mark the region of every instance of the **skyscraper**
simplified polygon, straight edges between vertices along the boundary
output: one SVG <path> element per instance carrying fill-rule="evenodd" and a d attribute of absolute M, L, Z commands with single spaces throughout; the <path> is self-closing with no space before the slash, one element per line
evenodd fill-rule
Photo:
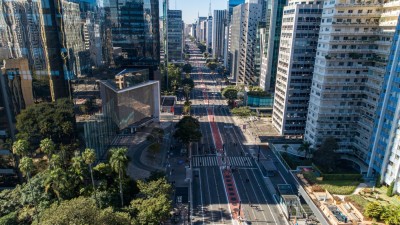
<path fill-rule="evenodd" d="M 317 148 L 328 136 L 336 139 L 339 145 L 339 151 L 354 155 L 368 164 L 371 160 L 370 146 L 374 123 L 378 116 L 376 112 L 378 105 L 384 79 L 385 69 L 387 64 L 399 13 L 400 6 L 397 1 L 384 3 L 377 0 L 365 2 L 361 1 L 357 2 L 349 0 L 337 0 L 324 3 L 323 11 L 328 13 L 323 13 L 316 56 L 305 135 L 305 140 L 310 142 Z M 381 168 L 384 160 L 384 153 L 377 151 L 374 157 L 375 168 Z"/>
<path fill-rule="evenodd" d="M 206 25 L 205 24 L 206 28 L 206 32 L 205 36 L 206 48 L 208 52 L 211 52 L 212 46 L 212 30 L 213 20 L 212 16 L 209 16 L 207 20 L 205 21 Z"/>
<path fill-rule="evenodd" d="M 275 80 L 277 69 L 279 49 L 280 38 L 281 32 L 283 11 L 283 7 L 286 6 L 287 0 L 266 0 L 265 5 L 265 17 L 264 19 L 266 26 L 264 30 L 265 41 L 263 45 L 263 49 L 259 50 L 263 52 L 260 55 L 261 57 L 260 79 L 259 86 L 265 90 L 274 90 Z"/>
<path fill-rule="evenodd" d="M 312 78 L 320 24 L 322 11 L 322 3 L 311 0 L 304 2 L 304 4 L 296 4 L 298 0 L 289 0 L 288 6 L 284 7 L 282 25 L 282 31 L 280 40 L 277 72 L 273 110 L 272 121 L 273 126 L 278 130 L 281 135 L 303 135 L 305 127 Z"/>
<path fill-rule="evenodd" d="M 167 33 L 168 37 L 168 59 L 169 61 L 174 60 L 182 60 L 183 48 L 183 30 L 182 11 L 180 10 L 168 10 L 167 17 L 168 15 L 168 20 L 167 18 L 168 24 L 168 29 Z"/>
<path fill-rule="evenodd" d="M 225 10 L 214 10 L 213 18 L 212 31 L 212 49 L 213 57 L 216 58 L 222 58 L 223 56 L 224 45 L 225 33 L 226 12 Z"/>
<path fill-rule="evenodd" d="M 399 123 L 400 103 L 399 98 L 400 72 L 400 41 L 399 36 L 400 26 L 397 26 L 395 36 L 393 39 L 391 51 L 384 79 L 384 83 L 379 100 L 374 127 L 373 135 L 371 145 L 372 150 L 369 154 L 369 165 L 368 176 L 372 176 L 376 172 L 381 174 L 381 181 L 389 185 L 394 181 L 394 192 L 400 192 L 400 184 L 399 180 L 400 174 L 400 134 Z"/>
<path fill-rule="evenodd" d="M 233 16 L 231 28 L 231 46 L 230 51 L 232 58 L 232 74 L 238 84 L 244 84 L 253 85 L 258 82 L 257 78 L 254 73 L 254 69 L 255 43 L 257 31 L 256 28 L 261 19 L 261 5 L 256 3 L 248 3 L 248 2 L 235 7 L 233 11 Z"/>
<path fill-rule="evenodd" d="M 123 1 L 111 0 L 105 3 L 105 10 L 109 12 L 109 17 L 112 34 L 112 43 L 114 47 L 121 47 L 123 54 L 123 58 L 120 63 L 126 66 L 150 68 L 150 78 L 153 79 L 153 71 L 157 69 L 160 61 L 160 45 L 159 22 L 159 0 L 131 0 Z"/>
<path fill-rule="evenodd" d="M 229 69 L 231 68 L 231 63 L 232 57 L 230 47 L 231 49 L 231 21 L 233 13 L 233 8 L 245 2 L 245 0 L 227 0 L 227 11 L 226 16 L 224 44 L 224 66 Z"/>

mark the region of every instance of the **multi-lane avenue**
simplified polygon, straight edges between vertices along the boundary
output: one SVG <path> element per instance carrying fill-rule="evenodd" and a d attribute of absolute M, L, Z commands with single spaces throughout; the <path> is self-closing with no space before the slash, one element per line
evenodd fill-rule
<path fill-rule="evenodd" d="M 192 109 L 191 114 L 199 119 L 203 136 L 201 142 L 197 143 L 192 146 L 191 162 L 193 174 L 192 185 L 192 224 L 240 224 L 239 221 L 245 221 L 249 224 L 287 224 L 277 204 L 268 188 L 257 161 L 250 153 L 248 146 L 244 145 L 244 137 L 239 128 L 235 125 L 225 101 L 221 95 L 221 90 L 224 86 L 222 82 L 222 75 L 214 74 L 205 66 L 205 61 L 195 45 L 189 42 L 190 50 L 190 63 L 194 66 L 191 76 L 195 83 L 195 87 L 191 95 Z"/>

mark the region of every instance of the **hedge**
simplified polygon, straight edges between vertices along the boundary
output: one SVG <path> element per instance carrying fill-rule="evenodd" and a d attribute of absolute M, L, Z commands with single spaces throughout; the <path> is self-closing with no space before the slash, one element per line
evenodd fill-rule
<path fill-rule="evenodd" d="M 361 180 L 362 176 L 361 174 L 322 174 L 323 179 L 326 180 L 352 180 L 356 181 Z"/>

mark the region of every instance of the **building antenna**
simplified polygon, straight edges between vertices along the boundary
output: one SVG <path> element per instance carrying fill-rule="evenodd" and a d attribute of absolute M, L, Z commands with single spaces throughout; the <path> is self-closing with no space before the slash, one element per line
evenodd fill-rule
<path fill-rule="evenodd" d="M 209 7 L 209 16 L 208 14 L 209 18 L 212 17 L 211 3 L 211 0 L 210 0 Z"/>

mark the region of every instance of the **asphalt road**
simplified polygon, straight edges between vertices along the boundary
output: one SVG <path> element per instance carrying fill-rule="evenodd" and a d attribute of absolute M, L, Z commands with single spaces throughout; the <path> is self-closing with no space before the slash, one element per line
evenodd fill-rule
<path fill-rule="evenodd" d="M 215 148 L 205 106 L 214 108 L 215 119 L 224 144 L 226 155 L 226 165 L 234 168 L 233 177 L 239 196 L 241 203 L 241 217 L 252 224 L 287 224 L 266 185 L 262 174 L 256 161 L 250 153 L 248 146 L 241 145 L 245 138 L 239 128 L 235 126 L 226 104 L 226 100 L 222 99 L 220 91 L 223 86 L 220 80 L 223 78 L 217 74 L 212 75 L 205 65 L 205 61 L 196 47 L 189 43 L 191 47 L 190 62 L 194 68 L 191 75 L 195 82 L 195 88 L 192 92 L 191 96 L 192 106 L 192 115 L 199 119 L 203 136 L 202 141 L 192 151 L 193 182 L 192 187 L 192 201 L 193 205 L 192 216 L 192 223 L 197 224 L 240 224 L 232 219 L 231 213 L 228 205 L 227 194 L 222 177 L 222 167 L 218 164 L 215 152 Z M 284 182 L 283 179 L 276 178 L 276 182 Z M 202 92 L 204 87 L 205 93 Z"/>

